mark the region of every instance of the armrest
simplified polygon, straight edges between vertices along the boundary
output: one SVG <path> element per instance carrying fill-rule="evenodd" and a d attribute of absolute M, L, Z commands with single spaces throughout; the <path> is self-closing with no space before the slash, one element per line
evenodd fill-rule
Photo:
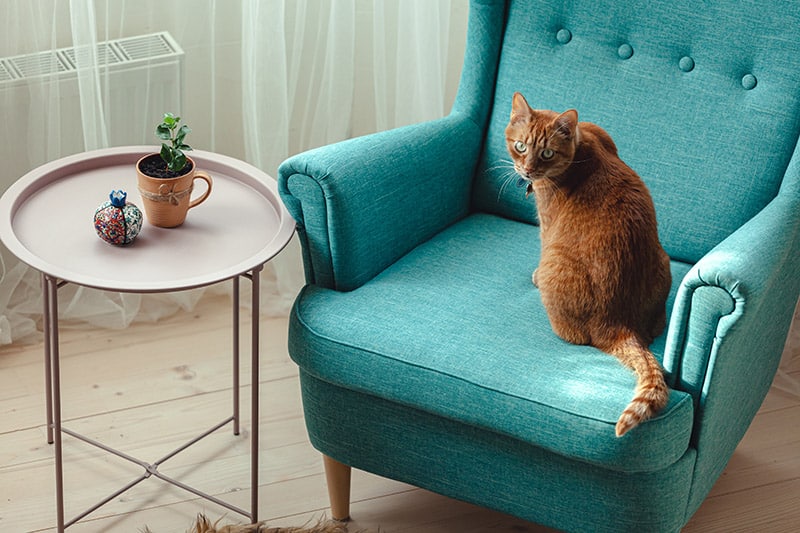
<path fill-rule="evenodd" d="M 721 353 L 726 354 L 723 365 L 736 364 L 736 359 L 728 353 L 743 355 L 742 364 L 756 367 L 739 369 L 757 371 L 743 376 L 751 383 L 759 375 L 762 380 L 761 387 L 766 394 L 778 363 L 800 289 L 800 227 L 800 198 L 793 194 L 783 194 L 778 196 L 759 213 L 697 262 L 684 278 L 676 296 L 665 352 L 664 364 L 676 387 L 692 393 L 702 406 L 714 382 L 721 378 L 714 371 Z M 769 354 L 769 357 L 750 357 L 755 353 Z M 739 343 L 729 339 L 743 337 Z"/>
<path fill-rule="evenodd" d="M 279 168 L 279 190 L 285 205 L 296 221 L 302 247 L 307 282 L 339 290 L 352 290 L 370 279 L 413 248 L 468 213 L 471 183 L 482 140 L 481 129 L 464 114 L 454 113 L 442 119 L 352 139 L 303 153 L 286 160 Z"/>
<path fill-rule="evenodd" d="M 762 403 L 776 372 L 800 288 L 800 193 L 787 187 L 758 214 L 703 257 L 686 275 L 678 291 L 667 338 L 664 365 L 674 387 L 691 393 L 695 399 L 696 415 L 692 441 L 698 452 L 694 490 L 690 507 L 696 508 L 726 464 Z"/>

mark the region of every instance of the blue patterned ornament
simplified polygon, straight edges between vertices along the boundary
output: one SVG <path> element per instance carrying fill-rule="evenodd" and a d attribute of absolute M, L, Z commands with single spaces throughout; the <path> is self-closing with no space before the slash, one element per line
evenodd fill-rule
<path fill-rule="evenodd" d="M 140 210 L 136 205 L 126 202 L 127 193 L 121 190 L 113 190 L 109 196 L 109 200 L 97 207 L 94 216 L 94 227 L 99 237 L 110 244 L 117 245 L 129 244 L 134 240 L 141 230 L 143 218 Z"/>

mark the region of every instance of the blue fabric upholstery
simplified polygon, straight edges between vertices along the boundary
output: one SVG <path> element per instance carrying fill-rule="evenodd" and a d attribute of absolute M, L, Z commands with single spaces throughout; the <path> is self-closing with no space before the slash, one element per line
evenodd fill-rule
<path fill-rule="evenodd" d="M 534 522 L 551 525 L 565 531 L 582 531 L 603 533 L 676 531 L 683 522 L 687 496 L 685 491 L 674 488 L 687 485 L 693 474 L 697 451 L 690 447 L 683 456 L 668 468 L 638 472 L 621 472 L 570 459 L 535 446 L 528 446 L 506 435 L 448 419 L 395 402 L 351 390 L 311 376 L 301 368 L 302 395 L 309 435 L 314 446 L 330 456 L 343 459 L 358 468 L 425 488 L 452 497 L 507 512 Z M 399 512 L 414 513 L 415 509 L 406 509 Z M 342 424 L 343 419 L 359 422 Z"/>
<path fill-rule="evenodd" d="M 310 374 L 343 387 L 395 401 L 428 412 L 501 433 L 570 458 L 625 472 L 657 470 L 671 465 L 687 451 L 694 411 L 690 394 L 675 391 L 665 411 L 627 439 L 617 439 L 612 428 L 632 396 L 634 377 L 617 360 L 591 347 L 569 347 L 552 332 L 542 304 L 535 296 L 529 273 L 538 261 L 538 227 L 493 216 L 479 214 L 468 217 L 424 243 L 360 288 L 347 293 L 311 286 L 305 289 L 292 316 L 291 352 L 298 364 Z M 683 263 L 673 263 L 673 274 L 679 281 L 689 268 Z M 653 346 L 659 354 L 663 351 L 663 335 Z"/>
<path fill-rule="evenodd" d="M 298 297 L 290 321 L 289 353 L 300 367 L 306 421 L 312 443 L 325 454 L 341 462 L 568 531 L 677 531 L 689 520 L 717 479 L 758 409 L 774 376 L 800 285 L 800 7 L 794 3 L 725 0 L 700 8 L 689 0 L 647 1 L 576 0 L 572 2 L 472 0 L 464 69 L 453 111 L 443 119 L 348 141 L 295 156 L 282 164 L 278 176 L 282 198 L 298 223 L 308 284 Z M 633 391 L 633 375 L 598 349 L 568 345 L 553 334 L 530 276 L 539 254 L 535 204 L 514 186 L 502 136 L 515 90 L 523 92 L 534 107 L 579 110 L 582 119 L 598 123 L 612 134 L 624 159 L 641 174 L 655 198 L 661 238 L 672 260 L 673 288 L 667 303 L 669 326 L 651 348 L 662 361 L 673 393 L 663 413 L 618 439 L 612 427 Z"/>
<path fill-rule="evenodd" d="M 662 242 L 671 257 L 694 262 L 759 211 L 776 195 L 796 142 L 800 118 L 800 72 L 797 67 L 797 45 L 800 10 L 787 9 L 778 3 L 730 0 L 701 6 L 692 0 L 661 2 L 642 0 L 628 2 L 587 0 L 572 2 L 511 2 L 484 151 L 476 178 L 474 198 L 480 209 L 534 222 L 536 208 L 510 188 L 499 194 L 507 173 L 504 132 L 514 91 L 522 92 L 534 108 L 561 110 L 574 106 L 582 119 L 602 125 L 614 138 L 622 158 L 646 180 L 656 203 Z"/>

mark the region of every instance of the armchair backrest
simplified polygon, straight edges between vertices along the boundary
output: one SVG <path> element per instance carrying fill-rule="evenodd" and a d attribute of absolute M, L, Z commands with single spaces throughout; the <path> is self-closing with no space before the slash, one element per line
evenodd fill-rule
<path fill-rule="evenodd" d="M 493 94 L 485 83 L 482 98 L 489 102 L 486 140 L 474 181 L 473 208 L 536 223 L 535 204 L 517 188 L 503 134 L 514 91 L 522 92 L 533 107 L 557 110 L 577 108 L 581 120 L 597 123 L 611 134 L 623 159 L 642 176 L 654 196 L 662 242 L 671 258 L 694 262 L 759 211 L 778 194 L 800 134 L 800 69 L 796 68 L 800 54 L 800 3 L 795 1 L 689 0 L 515 0 L 506 3 L 501 35 L 473 34 L 488 26 L 471 21 L 466 62 L 471 61 L 470 48 L 500 49 Z M 469 107 L 462 101 L 478 97 L 465 94 L 464 81 L 472 68 L 489 69 L 467 63 L 455 109 Z M 486 12 L 487 5 L 503 3 L 484 0 L 473 0 L 474 10 Z M 501 39 L 488 47 L 486 40 Z M 494 5 L 495 16 L 503 10 Z"/>

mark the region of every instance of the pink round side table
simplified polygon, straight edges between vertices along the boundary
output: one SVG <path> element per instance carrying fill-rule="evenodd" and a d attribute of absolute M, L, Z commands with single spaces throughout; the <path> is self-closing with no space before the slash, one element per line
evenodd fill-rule
<path fill-rule="evenodd" d="M 115 247 L 99 239 L 91 223 L 95 208 L 114 190 L 126 190 L 129 201 L 142 206 L 137 188 L 135 162 L 145 154 L 157 151 L 157 147 L 134 146 L 98 150 L 66 157 L 36 168 L 15 182 L 0 198 L 0 239 L 14 255 L 41 273 L 43 288 L 44 343 L 48 442 L 54 445 L 58 532 L 65 529 L 149 477 L 156 477 L 249 518 L 253 522 L 258 522 L 259 317 L 259 275 L 264 265 L 288 244 L 296 225 L 280 201 L 275 180 L 255 167 L 233 158 L 200 150 L 191 153 L 198 167 L 211 175 L 214 181 L 213 194 L 202 204 L 190 210 L 183 226 L 167 230 L 145 223 L 134 243 Z M 233 287 L 233 414 L 183 446 L 149 464 L 62 426 L 58 329 L 58 288 L 69 283 L 105 290 L 141 293 L 176 291 L 205 286 L 232 279 Z M 235 436 L 239 434 L 239 279 L 248 278 L 252 283 L 251 331 L 251 510 L 243 510 L 161 473 L 158 465 L 231 422 Z M 66 522 L 64 516 L 62 432 L 140 466 L 144 472 L 121 489 Z"/>

